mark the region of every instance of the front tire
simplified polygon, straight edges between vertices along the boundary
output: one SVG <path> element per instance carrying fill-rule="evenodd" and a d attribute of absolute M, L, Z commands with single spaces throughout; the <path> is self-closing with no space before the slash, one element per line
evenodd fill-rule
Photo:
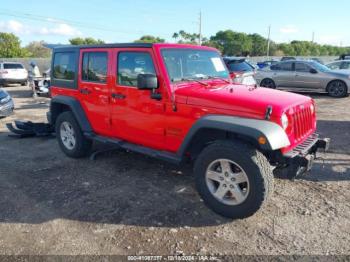
<path fill-rule="evenodd" d="M 67 111 L 60 114 L 57 118 L 55 125 L 56 136 L 60 147 L 63 152 L 68 156 L 74 158 L 79 158 L 88 155 L 91 149 L 92 145 L 92 141 L 87 139 L 84 135 L 72 112 Z"/>
<path fill-rule="evenodd" d="M 256 213 L 264 204 L 273 190 L 273 175 L 268 161 L 264 155 L 253 147 L 238 141 L 217 141 L 208 146 L 203 150 L 195 161 L 194 170 L 197 189 L 205 204 L 215 212 L 222 216 L 234 219 L 249 217 Z"/>
<path fill-rule="evenodd" d="M 347 96 L 348 90 L 348 88 L 344 82 L 339 80 L 334 80 L 327 85 L 327 89 L 328 93 L 331 97 L 335 97 L 338 98 Z"/>

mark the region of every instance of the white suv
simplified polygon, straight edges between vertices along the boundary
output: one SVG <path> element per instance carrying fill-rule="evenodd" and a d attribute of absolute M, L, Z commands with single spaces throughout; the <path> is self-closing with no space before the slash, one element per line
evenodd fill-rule
<path fill-rule="evenodd" d="M 0 65 L 0 86 L 5 86 L 10 83 L 19 83 L 22 85 L 26 85 L 28 77 L 28 73 L 27 71 L 21 63 L 11 62 L 1 62 Z"/>

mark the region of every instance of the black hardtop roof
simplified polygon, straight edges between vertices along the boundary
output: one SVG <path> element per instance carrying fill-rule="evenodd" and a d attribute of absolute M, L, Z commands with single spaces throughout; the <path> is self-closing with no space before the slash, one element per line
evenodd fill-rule
<path fill-rule="evenodd" d="M 72 50 L 73 49 L 78 49 L 97 48 L 149 48 L 153 47 L 153 44 L 151 43 L 115 43 L 111 44 L 107 44 L 89 45 L 59 45 L 54 47 L 53 49 L 56 50 L 62 50 L 62 51 L 66 49 Z"/>

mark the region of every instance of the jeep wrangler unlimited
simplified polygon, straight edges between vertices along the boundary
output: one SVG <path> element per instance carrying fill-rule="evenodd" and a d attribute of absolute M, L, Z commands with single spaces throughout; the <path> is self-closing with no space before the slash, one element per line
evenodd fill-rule
<path fill-rule="evenodd" d="M 138 44 L 113 44 L 94 46 L 69 46 L 59 47 L 53 50 L 51 77 L 51 94 L 52 98 L 48 120 L 55 128 L 58 142 L 63 152 L 69 157 L 78 158 L 88 154 L 94 140 L 115 144 L 123 148 L 178 164 L 189 162 L 193 163 L 197 190 L 207 206 L 222 216 L 233 218 L 242 218 L 250 216 L 259 210 L 273 191 L 273 171 L 286 172 L 291 177 L 310 169 L 316 152 L 320 148 L 327 149 L 330 140 L 319 138 L 315 132 L 316 128 L 315 106 L 312 99 L 305 96 L 269 89 L 233 84 L 226 67 L 218 51 L 212 48 L 199 46 L 170 44 Z"/>

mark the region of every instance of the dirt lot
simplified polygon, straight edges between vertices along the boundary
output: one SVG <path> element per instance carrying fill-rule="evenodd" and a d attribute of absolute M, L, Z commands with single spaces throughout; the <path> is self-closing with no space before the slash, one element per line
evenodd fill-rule
<path fill-rule="evenodd" d="M 174 166 L 137 154 L 118 151 L 101 155 L 94 161 L 87 159 L 75 160 L 65 157 L 59 149 L 55 139 L 39 138 L 17 139 L 9 138 L 4 124 L 15 119 L 45 120 L 45 113 L 48 108 L 48 99 L 40 98 L 35 101 L 29 97 L 29 91 L 22 87 L 8 87 L 7 89 L 14 97 L 17 109 L 12 117 L 0 120 L 0 254 L 153 254 L 157 255 L 180 254 L 283 254 L 350 254 L 350 98 L 332 99 L 326 96 L 314 95 L 318 105 L 319 133 L 332 138 L 331 152 L 324 156 L 324 160 L 318 160 L 310 175 L 294 182 L 276 179 L 274 196 L 264 210 L 250 219 L 231 221 L 216 215 L 205 207 L 196 192 L 190 168 L 179 170 Z"/>

